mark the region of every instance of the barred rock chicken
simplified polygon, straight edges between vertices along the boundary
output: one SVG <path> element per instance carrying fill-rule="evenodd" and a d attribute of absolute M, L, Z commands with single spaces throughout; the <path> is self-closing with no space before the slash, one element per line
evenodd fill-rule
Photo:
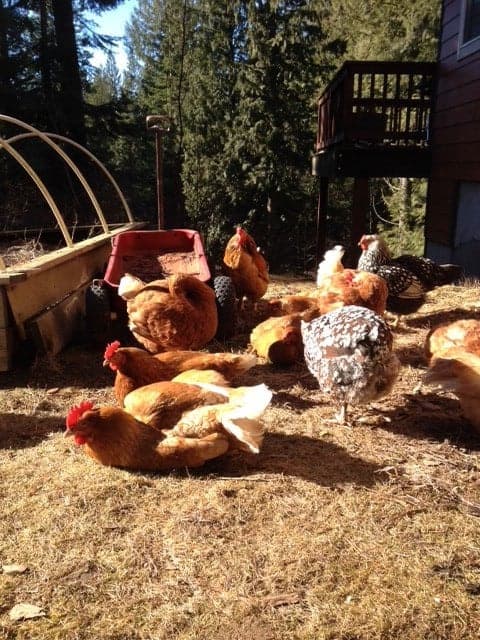
<path fill-rule="evenodd" d="M 168 470 L 181 467 L 199 467 L 208 460 L 237 449 L 258 453 L 263 439 L 263 428 L 259 419 L 270 402 L 272 393 L 265 385 L 232 389 L 210 385 L 193 385 L 181 383 L 164 382 L 137 389 L 127 396 L 125 409 L 108 406 L 96 408 L 89 401 L 71 409 L 66 419 L 67 435 L 73 435 L 76 445 L 84 445 L 85 453 L 102 464 L 134 470 Z"/>
<path fill-rule="evenodd" d="M 345 424 L 347 420 L 347 409 L 348 405 L 373 401 L 388 393 L 396 380 L 399 370 L 399 362 L 392 350 L 393 338 L 391 331 L 383 318 L 369 309 L 353 305 L 349 305 L 330 312 L 315 319 L 309 323 L 302 321 L 301 326 L 305 361 L 310 372 L 317 380 L 321 390 L 329 395 L 334 402 L 341 406 L 336 420 Z"/>
<path fill-rule="evenodd" d="M 188 370 L 213 370 L 219 372 L 227 381 L 231 381 L 257 364 L 257 358 L 252 354 L 214 353 L 195 351 L 174 351 L 164 352 L 153 355 L 142 349 L 134 347 L 121 347 L 119 340 L 106 346 L 103 365 L 111 368 L 115 373 L 114 392 L 116 398 L 121 405 L 125 396 L 136 388 L 155 382 L 169 380 Z"/>
<path fill-rule="evenodd" d="M 480 356 L 480 320 L 472 319 L 461 319 L 450 323 L 440 325 L 432 329 L 428 334 L 426 339 L 425 348 L 426 355 L 428 359 L 438 355 L 452 348 L 460 348 L 463 350 Z"/>
<path fill-rule="evenodd" d="M 455 347 L 433 354 L 424 380 L 427 384 L 438 385 L 457 396 L 464 414 L 480 434 L 480 355 L 466 350 L 460 347 Z"/>
<path fill-rule="evenodd" d="M 208 285 L 191 275 L 175 275 L 163 280 L 156 280 L 146 284 L 139 279 L 129 274 L 125 274 L 120 281 L 117 294 L 126 300 L 129 323 L 129 328 L 139 343 L 152 353 L 170 350 L 199 349 L 205 346 L 216 334 L 218 323 L 218 317 L 214 291 Z"/>
<path fill-rule="evenodd" d="M 385 242 L 379 235 L 378 234 L 363 235 L 359 242 L 362 252 L 358 264 L 358 269 L 378 274 L 386 280 L 389 292 L 387 303 L 387 309 L 401 313 L 410 313 L 416 311 L 425 301 L 425 293 L 437 286 L 452 283 L 462 275 L 462 270 L 460 266 L 451 264 L 439 265 L 430 259 L 406 254 L 393 259 Z"/>
<path fill-rule="evenodd" d="M 252 237 L 241 227 L 237 227 L 235 235 L 229 240 L 226 246 L 223 259 L 223 268 L 226 275 L 230 276 L 235 286 L 237 297 L 241 300 L 245 297 L 253 301 L 259 300 L 267 291 L 269 280 L 268 264 L 261 253 Z"/>

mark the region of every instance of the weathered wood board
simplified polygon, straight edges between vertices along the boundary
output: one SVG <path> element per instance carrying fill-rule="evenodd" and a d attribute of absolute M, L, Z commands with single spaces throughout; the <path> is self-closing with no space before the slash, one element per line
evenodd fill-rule
<path fill-rule="evenodd" d="M 39 349 L 51 354 L 57 353 L 71 340 L 78 325 L 79 316 L 84 313 L 85 291 L 96 274 L 103 273 L 111 251 L 111 241 L 114 236 L 122 232 L 143 227 L 144 223 L 130 223 L 107 234 L 103 234 L 78 243 L 73 247 L 67 247 L 39 257 L 10 269 L 0 269 L 0 372 L 10 369 L 16 339 L 24 340 L 28 337 L 33 339 Z"/>

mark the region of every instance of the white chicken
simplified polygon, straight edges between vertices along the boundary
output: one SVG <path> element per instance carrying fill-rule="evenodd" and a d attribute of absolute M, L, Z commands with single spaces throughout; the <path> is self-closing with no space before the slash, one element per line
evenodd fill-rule
<path fill-rule="evenodd" d="M 344 269 L 342 262 L 343 257 L 346 249 L 341 245 L 335 245 L 333 248 L 325 252 L 323 261 L 319 263 L 317 271 L 316 283 L 319 287 L 326 278 L 335 273 L 343 271 Z"/>

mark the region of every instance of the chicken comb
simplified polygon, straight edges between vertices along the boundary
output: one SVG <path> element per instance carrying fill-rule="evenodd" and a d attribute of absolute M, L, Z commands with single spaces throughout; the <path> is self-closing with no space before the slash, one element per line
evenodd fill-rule
<path fill-rule="evenodd" d="M 90 401 L 85 401 L 76 406 L 72 407 L 69 412 L 66 418 L 66 427 L 71 429 L 76 425 L 78 421 L 85 412 L 90 410 L 94 408 L 94 403 Z"/>
<path fill-rule="evenodd" d="M 116 352 L 121 345 L 121 343 L 117 340 L 113 342 L 108 344 L 107 345 L 104 355 L 104 360 L 109 360 Z"/>

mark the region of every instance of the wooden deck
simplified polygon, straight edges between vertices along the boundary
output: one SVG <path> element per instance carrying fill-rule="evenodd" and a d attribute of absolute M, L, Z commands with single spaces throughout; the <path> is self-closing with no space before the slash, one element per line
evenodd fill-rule
<path fill-rule="evenodd" d="M 312 159 L 312 175 L 327 177 L 370 177 L 393 176 L 428 177 L 430 170 L 429 124 L 431 116 L 436 67 L 436 63 L 400 62 L 377 62 L 362 61 L 345 63 L 319 98 L 318 105 L 318 126 L 315 153 Z"/>

